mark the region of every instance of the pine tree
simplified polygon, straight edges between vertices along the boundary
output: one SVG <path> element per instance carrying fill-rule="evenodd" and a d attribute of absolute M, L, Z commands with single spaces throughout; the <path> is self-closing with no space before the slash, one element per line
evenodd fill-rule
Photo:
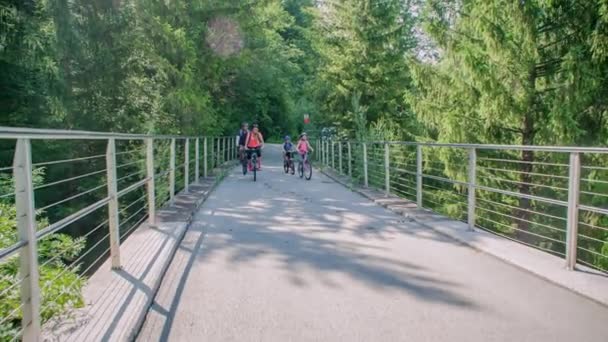
<path fill-rule="evenodd" d="M 317 32 L 321 38 L 313 43 L 321 59 L 318 75 L 317 98 L 323 109 L 330 117 L 331 121 L 348 130 L 354 129 L 353 114 L 345 115 L 351 110 L 351 102 L 353 94 L 360 94 L 360 105 L 367 107 L 367 122 L 373 122 L 381 118 L 398 122 L 407 127 L 410 119 L 408 110 L 403 101 L 403 96 L 410 84 L 410 77 L 407 62 L 407 56 L 414 48 L 415 42 L 412 30 L 414 21 L 409 11 L 409 3 L 395 0 L 384 1 L 354 0 L 335 0 L 321 4 L 317 14 Z"/>
<path fill-rule="evenodd" d="M 602 119 L 606 110 L 605 99 L 606 81 L 606 67 L 602 35 L 606 32 L 600 1 L 499 1 L 466 0 L 462 1 L 429 1 L 425 16 L 426 32 L 431 35 L 441 49 L 442 57 L 437 64 L 415 63 L 414 71 L 417 90 L 408 99 L 431 138 L 439 141 L 496 143 L 522 145 L 547 144 L 600 143 L 606 126 Z M 534 240 L 526 233 L 530 228 L 532 203 L 525 196 L 542 190 L 532 187 L 533 179 L 531 173 L 540 170 L 535 163 L 544 160 L 546 156 L 536 155 L 530 151 L 521 151 L 515 190 L 522 194 L 512 215 L 519 218 L 518 237 L 527 241 Z"/>

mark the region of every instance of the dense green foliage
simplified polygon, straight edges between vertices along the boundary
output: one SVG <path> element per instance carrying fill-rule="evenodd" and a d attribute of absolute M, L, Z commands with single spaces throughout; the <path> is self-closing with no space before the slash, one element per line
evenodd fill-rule
<path fill-rule="evenodd" d="M 0 125 L 125 132 L 221 135 L 235 133 L 241 121 L 258 122 L 269 141 L 304 130 L 345 138 L 375 140 L 408 140 L 469 143 L 606 146 L 608 142 L 608 1 L 604 0 L 543 0 L 521 1 L 487 0 L 256 0 L 0 0 Z M 563 253 L 564 227 L 564 209 L 524 198 L 480 191 L 480 226 L 558 254 Z M 480 183 L 519 193 L 566 200 L 567 179 L 568 155 L 516 151 L 480 152 Z M 608 217 L 584 212 L 580 230 L 590 238 L 580 242 L 586 263 L 608 269 L 608 231 L 593 227 L 608 227 Z M 608 198 L 608 162 L 605 156 L 585 155 L 583 164 L 600 168 L 583 170 L 583 203 L 605 208 Z M 436 149 L 425 150 L 425 173 L 465 181 L 466 150 Z M 430 180 L 426 206 L 464 220 L 466 188 Z M 105 144 L 35 143 L 34 154 L 51 160 L 104 154 Z M 54 165 L 47 168 L 40 181 L 46 183 L 102 169 L 105 161 L 100 159 L 77 165 Z M 102 177 L 36 193 L 39 206 L 104 183 Z M 85 200 L 43 213 L 52 222 L 85 206 Z M 0 142 L 0 166 L 10 165 L 15 142 Z M 416 151 L 396 148 L 394 160 L 411 165 Z M 98 215 L 68 231 L 75 237 L 98 223 Z M 370 150 L 378 159 L 375 172 L 381 172 L 382 149 Z M 118 161 L 130 164 L 143 156 L 141 151 Z M 156 147 L 163 162 L 167 163 L 167 144 Z M 4 218 L 3 230 L 14 229 L 10 219 Z M 301 123 L 303 114 L 311 114 L 311 125 Z M 142 169 L 140 164 L 124 169 L 126 174 Z M 140 145 L 127 143 L 122 150 L 141 149 Z M 101 196 L 92 192 L 86 199 L 94 200 Z M 126 203 L 143 195 L 136 192 Z M 2 212 L 12 208 L 8 201 Z"/>
<path fill-rule="evenodd" d="M 316 21 L 311 30 L 314 50 L 319 56 L 319 66 L 309 91 L 324 116 L 324 125 L 338 127 L 338 136 L 371 140 L 405 140 L 522 145 L 567 145 L 604 146 L 608 144 L 607 95 L 608 2 L 598 0 L 577 1 L 561 0 L 511 1 L 489 0 L 366 1 L 365 0 L 324 1 L 315 12 Z M 511 151 L 478 151 L 478 181 L 481 185 L 511 191 L 525 196 L 511 196 L 485 191 L 478 191 L 477 225 L 557 254 L 565 253 L 565 208 L 540 201 L 531 201 L 527 194 L 566 201 L 568 184 L 568 154 Z M 579 257 L 582 262 L 607 269 L 608 231 L 608 217 L 582 210 L 580 221 Z M 466 219 L 466 187 L 426 178 L 423 205 L 459 219 Z M 424 172 L 435 177 L 466 181 L 467 150 L 427 147 L 424 151 Z M 606 156 L 586 154 L 583 159 L 582 203 L 602 207 L 608 202 Z M 383 186 L 383 146 L 372 146 L 368 152 L 371 159 L 370 174 L 372 185 Z M 392 173 L 395 191 L 412 199 L 412 185 L 417 180 L 408 173 L 398 171 Z M 399 169 L 410 168 L 415 161 L 415 150 L 394 147 L 390 156 Z"/>
<path fill-rule="evenodd" d="M 241 120 L 259 121 L 266 133 L 277 134 L 294 128 L 291 114 L 296 110 L 301 51 L 284 36 L 288 27 L 294 26 L 294 20 L 278 1 L 260 2 L 254 5 L 239 1 L 164 1 L 142 0 L 108 1 L 63 0 L 41 1 L 3 0 L 0 4 L 1 21 L 0 42 L 2 123 L 6 125 L 81 129 L 107 131 L 200 134 L 233 133 Z"/>
<path fill-rule="evenodd" d="M 78 273 L 78 268 L 65 269 L 65 263 L 72 261 L 78 257 L 85 246 L 85 238 L 73 238 L 65 234 L 53 234 L 40 241 L 38 246 L 40 267 L 41 301 L 45 304 L 42 308 L 41 315 L 44 321 L 71 308 L 76 308 L 84 305 L 81 290 L 84 283 L 83 279 Z M 0 340 L 13 340 L 13 336 L 20 330 L 21 320 L 21 307 L 19 264 L 19 256 L 14 256 L 0 263 L 0 316 L 3 322 L 0 326 Z M 14 205 L 5 200 L 0 200 L 0 249 L 6 248 L 17 242 L 16 214 Z M 12 179 L 0 177 L 0 193 L 6 193 L 13 189 Z M 42 168 L 35 171 L 34 184 L 39 185 L 43 180 L 44 174 Z M 40 212 L 41 216 L 37 223 L 41 228 L 49 224 Z"/>
<path fill-rule="evenodd" d="M 411 79 L 406 57 L 413 53 L 416 43 L 413 33 L 414 23 L 408 2 L 396 0 L 378 1 L 345 0 L 343 1 L 328 1 L 316 11 L 316 21 L 311 30 L 315 38 L 312 45 L 319 56 L 318 72 L 311 87 L 311 92 L 320 111 L 325 114 L 324 119 L 325 124 L 339 126 L 343 132 L 363 131 L 367 123 L 381 122 L 389 126 L 399 126 L 399 139 L 412 138 L 411 131 L 415 125 L 412 114 L 404 100 L 404 96 L 411 87 Z"/>
<path fill-rule="evenodd" d="M 582 1 L 541 0 L 520 2 L 498 1 L 434 1 L 427 1 L 422 23 L 442 55 L 435 63 L 411 62 L 416 87 L 406 96 L 428 138 L 435 141 L 527 145 L 608 145 L 607 99 L 608 89 L 608 69 L 606 45 L 608 41 L 607 2 L 594 0 Z M 568 170 L 559 164 L 568 164 L 568 156 L 528 151 L 506 151 L 499 153 L 481 153 L 480 183 L 498 188 L 567 201 Z M 564 222 L 549 216 L 565 217 L 564 209 L 522 197 L 517 198 L 480 191 L 481 205 L 488 220 L 478 222 L 495 231 L 560 254 L 564 252 Z M 589 237 L 578 242 L 585 250 L 578 251 L 586 262 L 606 267 L 608 259 L 605 255 L 608 243 L 598 243 L 608 240 L 608 231 L 591 228 L 595 226 L 607 227 L 608 219 L 604 216 L 583 212 L 581 232 Z M 580 198 L 583 204 L 602 206 L 607 202 L 605 181 L 608 177 L 604 169 L 583 169 L 582 190 L 588 192 Z M 583 160 L 584 165 L 603 168 L 607 162 L 605 156 L 586 154 Z M 447 174 L 458 174 L 449 153 L 439 155 Z M 500 210 L 493 204 L 483 205 L 491 202 L 504 204 Z M 489 159 L 508 159 L 514 162 L 499 162 Z M 544 240 L 539 236 L 547 236 L 554 240 Z"/>
<path fill-rule="evenodd" d="M 295 117 L 311 107 L 302 97 L 306 60 L 299 45 L 306 45 L 298 26 L 307 22 L 290 15 L 304 12 L 296 1 L 288 7 L 279 1 L 252 2 L 203 0 L 193 1 L 132 0 L 0 0 L 0 125 L 11 126 L 144 133 L 169 133 L 195 135 L 212 135 L 235 134 L 242 120 L 259 122 L 266 136 L 277 137 L 287 133 L 294 134 L 297 128 Z M 105 209 L 90 215 L 41 242 L 39 248 L 42 291 L 43 321 L 67 308 L 80 306 L 81 273 L 93 271 L 107 252 L 107 227 L 102 223 L 107 216 Z M 39 184 L 49 184 L 90 173 L 95 175 L 68 182 L 36 189 L 36 208 L 51 206 L 38 216 L 40 229 L 67 216 L 105 196 L 104 157 L 76 162 L 51 164 L 39 178 Z M 1 339 L 11 340 L 15 329 L 19 330 L 21 313 L 16 259 L 2 262 L 0 270 L 1 318 L 12 318 L 1 326 Z M 100 155 L 105 154 L 105 143 L 101 142 L 33 141 L 34 163 Z M 140 142 L 125 142 L 116 149 L 122 152 L 117 161 L 121 166 L 119 188 L 130 185 L 141 170 L 143 150 Z M 141 210 L 143 189 L 121 198 L 120 233 L 123 238 L 143 219 L 146 212 Z M 17 240 L 13 201 L 9 195 L 2 206 L 0 227 L 1 249 L 9 246 Z M 4 169 L 12 164 L 14 141 L 0 141 L 0 162 L 3 175 L 10 185 L 10 172 Z M 168 142 L 158 142 L 158 164 L 168 165 Z M 158 205 L 168 198 L 166 179 L 158 181 Z M 177 163 L 183 163 L 184 145 L 179 143 Z M 57 201 L 88 192 L 74 200 L 55 205 Z M 183 171 L 177 170 L 178 191 L 183 182 Z M 13 190 L 8 186 L 0 189 L 0 195 L 10 194 Z M 209 150 L 215 153 L 216 145 L 210 140 Z"/>

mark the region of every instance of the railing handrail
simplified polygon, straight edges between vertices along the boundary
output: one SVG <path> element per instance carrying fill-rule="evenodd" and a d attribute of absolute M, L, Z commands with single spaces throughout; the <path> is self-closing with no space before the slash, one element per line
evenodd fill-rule
<path fill-rule="evenodd" d="M 447 147 L 468 149 L 473 148 L 480 150 L 517 150 L 547 152 L 569 153 L 573 152 L 586 153 L 593 153 L 608 154 L 608 147 L 594 147 L 572 146 L 527 145 L 484 144 L 458 143 L 419 142 L 409 141 L 388 141 L 366 140 L 332 139 L 327 139 L 328 141 L 345 142 L 357 143 L 378 144 L 400 145 L 413 146 L 440 147 Z"/>
<path fill-rule="evenodd" d="M 8 246 L 0 246 L 0 262 L 5 262 L 19 253 L 19 279 L 5 288 L 0 289 L 0 293 L 20 290 L 22 314 L 20 328 L 15 337 L 28 341 L 40 340 L 42 322 L 41 317 L 43 306 L 41 292 L 67 272 L 75 272 L 82 258 L 100 245 L 103 240 L 109 238 L 109 247 L 83 272 L 86 272 L 109 252 L 112 270 L 121 268 L 120 245 L 125 236 L 147 219 L 150 226 L 155 226 L 156 198 L 156 188 L 166 176 L 168 198 L 162 198 L 160 205 L 167 202 L 173 204 L 177 191 L 188 193 L 193 175 L 195 184 L 202 176 L 206 178 L 210 170 L 236 158 L 237 154 L 235 135 L 210 135 L 190 136 L 141 134 L 5 127 L 0 126 L 0 138 L 9 141 L 14 140 L 13 165 L 0 168 L 2 172 L 12 172 L 13 184 L 9 194 L 0 195 L 0 199 L 14 197 L 16 228 L 15 242 Z M 107 220 L 90 231 L 86 232 L 84 238 L 101 227 L 108 226 L 108 233 L 70 264 L 42 286 L 38 280 L 40 272 L 38 242 L 91 215 L 107 207 Z M 32 140 L 53 140 L 86 141 L 90 144 L 106 143 L 106 152 L 69 159 L 64 158 L 37 163 L 33 162 Z M 36 167 L 105 158 L 105 168 L 70 176 L 38 186 L 34 186 L 34 171 Z M 95 175 L 100 184 L 63 197 L 40 208 L 36 208 L 35 192 L 44 188 L 78 181 Z M 100 193 L 88 200 L 94 202 L 54 222 L 43 221 L 44 227 L 38 227 L 37 212 L 98 192 Z M 155 157 L 163 154 L 153 146 L 155 142 L 161 142 L 164 150 L 170 149 L 169 166 L 158 161 Z M 140 191 L 145 194 L 121 209 L 120 200 L 133 191 Z M 136 149 L 127 143 L 128 151 L 117 151 L 126 146 L 117 146 L 116 140 L 129 141 L 144 144 Z M 118 172 L 126 166 L 136 168 L 144 162 L 146 167 L 119 177 Z M 0 325 L 11 319 L 18 319 L 19 310 L 14 310 L 4 317 L 0 317 Z M 138 202 L 141 207 L 127 218 L 121 218 L 121 214 Z M 61 260 L 61 253 L 45 262 L 44 266 L 54 260 Z M 176 187 L 177 172 L 184 182 Z M 145 152 L 145 156 L 136 155 L 131 159 L 133 151 Z M 127 155 L 127 161 L 118 165 L 117 156 L 124 159 Z M 122 181 L 127 182 L 122 190 L 117 185 Z M 183 148 L 176 150 L 176 140 Z M 121 232 L 127 222 L 131 227 Z M 142 216 L 137 220 L 129 222 L 137 215 Z M 106 187 L 105 194 L 100 192 Z M 135 176 L 139 178 L 132 183 Z M 66 291 L 70 285 L 61 291 Z"/>
<path fill-rule="evenodd" d="M 124 133 L 104 132 L 94 131 L 72 130 L 48 129 L 29 128 L 0 126 L 0 139 L 20 139 L 24 138 L 31 139 L 68 139 L 105 140 L 111 138 L 122 140 L 135 140 L 151 138 L 158 139 L 190 139 L 208 137 L 226 138 L 231 136 L 222 136 L 203 134 L 195 136 L 154 134 L 138 134 Z"/>
<path fill-rule="evenodd" d="M 315 141 L 320 153 L 318 161 L 342 175 L 348 174 L 352 181 L 383 190 L 387 195 L 396 195 L 415 202 L 419 208 L 426 208 L 423 199 L 427 200 L 427 209 L 446 202 L 453 205 L 450 209 L 458 219 L 466 221 L 470 230 L 478 227 L 488 230 L 488 222 L 521 234 L 559 243 L 566 248 L 549 248 L 540 243 L 535 244 L 537 248 L 565 256 L 567 269 L 574 269 L 578 263 L 608 271 L 608 266 L 602 266 L 608 257 L 600 248 L 607 242 L 587 231 L 579 233 L 579 225 L 590 228 L 597 232 L 608 232 L 608 226 L 600 220 L 602 215 L 608 216 L 608 194 L 596 187 L 608 183 L 604 175 L 608 168 L 604 163 L 608 152 L 607 147 L 540 146 L 392 141 L 350 140 L 327 137 Z M 557 157 L 556 161 L 534 159 L 522 161 L 521 156 L 510 158 L 478 158 L 479 151 L 509 151 L 546 152 L 549 158 Z M 454 174 L 441 168 L 447 168 L 450 162 L 430 152 L 435 148 L 453 149 L 459 157 L 450 167 Z M 362 153 L 362 160 L 348 160 L 346 172 L 342 160 L 345 147 L 350 157 L 354 144 Z M 487 208 L 489 202 L 500 221 L 492 221 L 489 216 L 476 211 L 493 212 Z M 516 163 L 527 166 L 516 166 L 487 167 L 488 163 Z M 528 225 L 558 233 L 558 240 L 545 232 L 538 233 L 539 229 L 527 229 Z M 553 220 L 549 225 L 540 219 L 528 218 L 534 215 L 549 217 Z M 587 253 L 585 259 L 577 258 L 577 250 Z M 353 178 L 353 162 L 357 163 L 357 179 Z M 602 263 L 589 264 L 590 259 L 602 258 Z M 545 167 L 548 171 L 534 171 L 534 167 Z M 540 203 L 535 210 L 531 210 L 531 202 Z M 584 211 L 588 221 L 579 220 Z M 590 222 L 590 215 L 596 215 L 596 221 Z M 410 146 L 415 148 L 399 149 L 398 146 Z M 596 245 L 588 248 L 590 240 Z M 476 223 L 476 218 L 486 223 Z M 579 240 L 586 242 L 579 247 Z M 496 234 L 505 236 L 495 229 Z M 367 153 L 371 146 L 373 153 Z M 444 166 L 433 167 L 437 163 Z M 591 158 L 583 157 L 596 154 Z M 504 209 L 495 209 L 497 205 Z M 453 195 L 460 195 L 455 200 Z M 478 199 L 484 203 L 477 204 Z"/>
<path fill-rule="evenodd" d="M 41 230 L 37 231 L 36 238 L 41 239 L 48 235 L 53 233 L 65 227 L 71 223 L 89 214 L 109 202 L 110 197 L 105 197 L 65 218 L 59 221 L 42 228 Z M 152 180 L 158 179 L 158 175 L 144 178 L 122 190 L 117 192 L 116 197 L 119 198 L 141 187 Z M 17 253 L 19 249 L 27 244 L 22 241 L 18 241 L 12 245 L 0 250 L 0 262 L 9 257 Z M 154 139 L 180 139 L 187 140 L 199 138 L 199 137 L 178 136 L 180 138 L 170 138 L 170 136 L 163 136 L 143 135 L 143 137 Z M 233 138 L 230 136 L 201 136 L 200 138 L 207 138 L 224 139 Z M 9 138 L 12 139 L 33 139 L 25 136 L 20 136 L 17 138 Z M 57 133 L 57 139 L 63 139 L 63 133 Z M 94 137 L 90 139 L 96 139 L 105 140 L 109 138 Z M 79 135 L 75 135 L 73 139 L 83 139 Z M 47 139 L 49 138 L 40 136 L 38 139 Z M 70 131 L 75 132 L 83 133 L 85 131 Z M 0 135 L 2 129 L 7 127 L 0 127 Z M 189 164 L 187 161 L 183 164 Z M 138 140 L 143 138 L 137 138 Z M 205 156 L 206 159 L 206 151 Z"/>

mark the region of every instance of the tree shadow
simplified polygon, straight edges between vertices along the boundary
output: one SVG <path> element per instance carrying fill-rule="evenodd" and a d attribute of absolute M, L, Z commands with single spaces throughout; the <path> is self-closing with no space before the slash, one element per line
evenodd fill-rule
<path fill-rule="evenodd" d="M 193 270 L 219 258 L 235 272 L 241 267 L 254 267 L 259 259 L 270 258 L 294 289 L 312 286 L 314 282 L 336 289 L 341 289 L 355 282 L 375 292 L 382 292 L 396 296 L 407 295 L 432 303 L 459 307 L 468 310 L 483 310 L 472 299 L 460 294 L 464 284 L 442 278 L 437 271 L 413 263 L 391 254 L 391 241 L 401 234 L 411 239 L 428 239 L 439 244 L 460 244 L 454 240 L 432 231 L 378 206 L 338 185 L 329 189 L 330 185 L 317 186 L 302 181 L 302 189 L 293 186 L 294 179 L 289 174 L 281 178 L 282 168 L 267 166 L 263 169 L 272 177 L 253 185 L 257 191 L 255 196 L 246 196 L 246 200 L 235 200 L 243 197 L 243 188 L 252 184 L 250 178 L 235 172 L 226 179 L 239 185 L 227 187 L 223 183 L 202 211 L 198 213 L 179 250 L 180 257 L 176 258 L 164 280 L 165 294 L 155 300 L 148 318 L 153 314 L 156 318 L 152 323 L 160 331 L 160 341 L 168 340 L 181 301 L 190 275 Z M 321 177 L 316 182 L 320 183 L 326 179 Z"/>

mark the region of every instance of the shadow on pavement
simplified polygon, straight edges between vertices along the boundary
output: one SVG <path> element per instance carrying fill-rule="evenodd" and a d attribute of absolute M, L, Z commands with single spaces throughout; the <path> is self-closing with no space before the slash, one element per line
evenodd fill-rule
<path fill-rule="evenodd" d="M 194 267 L 199 264 L 209 262 L 217 257 L 224 258 L 231 268 L 253 267 L 258 259 L 271 258 L 275 266 L 285 273 L 290 284 L 296 288 L 309 287 L 312 281 L 337 289 L 344 287 L 337 278 L 347 278 L 373 290 L 414 296 L 425 301 L 473 310 L 482 310 L 477 304 L 457 292 L 464 285 L 439 278 L 436 272 L 391 255 L 391 241 L 400 236 L 417 239 L 427 239 L 435 243 L 460 245 L 460 243 L 422 227 L 400 216 L 380 208 L 362 197 L 354 194 L 334 183 L 328 183 L 324 176 L 314 175 L 310 183 L 282 172 L 279 159 L 273 158 L 270 167 L 266 165 L 258 183 L 253 183 L 248 176 L 239 175 L 237 169 L 220 187 L 196 217 L 163 281 L 164 292 L 158 296 L 148 317 L 156 316 L 155 322 L 147 322 L 157 326 L 155 332 L 161 330 L 160 339 L 165 342 L 169 337 L 180 302 L 184 300 L 183 292 Z M 238 183 L 229 186 L 225 183 Z"/>

